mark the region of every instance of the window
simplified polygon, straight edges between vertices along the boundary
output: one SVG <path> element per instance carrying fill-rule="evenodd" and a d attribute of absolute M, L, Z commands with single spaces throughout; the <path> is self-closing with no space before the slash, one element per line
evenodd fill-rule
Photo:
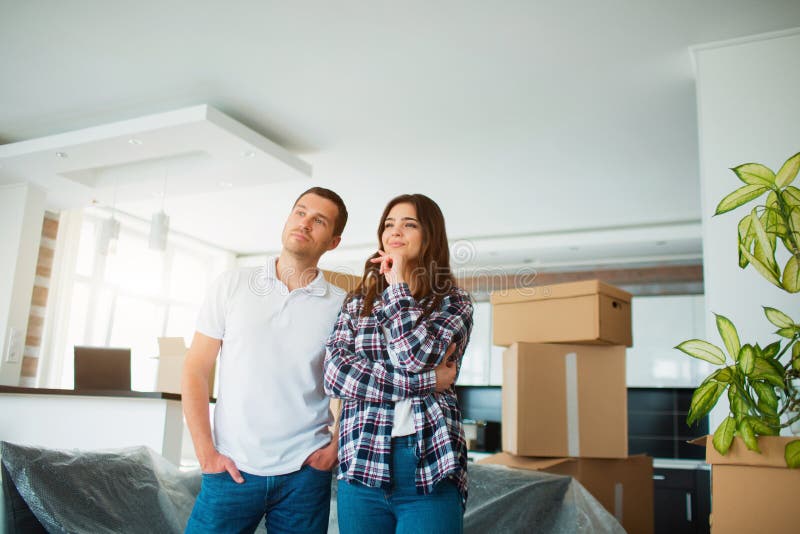
<path fill-rule="evenodd" d="M 187 344 L 191 342 L 196 316 L 211 281 L 232 264 L 233 254 L 171 233 L 166 252 L 151 251 L 148 246 L 149 223 L 118 214 L 121 230 L 114 252 L 104 256 L 97 252 L 97 237 L 103 221 L 109 217 L 107 212 L 91 209 L 84 212 L 80 233 L 67 316 L 59 318 L 65 323 L 63 343 L 54 347 L 54 354 L 62 359 L 58 386 L 70 388 L 73 384 L 73 346 L 78 345 L 110 346 L 131 348 L 132 362 L 131 386 L 134 390 L 154 390 L 157 369 L 158 337 L 183 337 Z"/>
<path fill-rule="evenodd" d="M 473 328 L 468 346 L 463 358 L 458 381 L 458 385 L 502 385 L 502 354 L 505 348 L 492 345 L 492 311 L 490 302 L 474 302 Z"/>

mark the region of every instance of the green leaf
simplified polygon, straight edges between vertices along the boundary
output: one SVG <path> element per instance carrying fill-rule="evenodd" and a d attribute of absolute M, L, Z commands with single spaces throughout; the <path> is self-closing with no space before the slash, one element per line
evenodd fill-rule
<path fill-rule="evenodd" d="M 775 333 L 780 336 L 788 339 L 792 339 L 795 336 L 796 332 L 796 328 L 794 327 L 788 327 L 786 328 L 778 329 Z"/>
<path fill-rule="evenodd" d="M 778 396 L 773 386 L 767 383 L 759 381 L 751 381 L 751 385 L 758 396 L 758 406 L 760 410 L 773 415 L 777 415 L 778 400 Z"/>
<path fill-rule="evenodd" d="M 740 251 L 759 273 L 767 280 L 778 287 L 782 287 L 778 275 L 763 263 L 756 258 L 740 245 Z"/>
<path fill-rule="evenodd" d="M 714 447 L 719 453 L 723 455 L 727 454 L 733 440 L 734 434 L 736 427 L 736 422 L 733 418 L 729 416 L 721 423 L 714 433 L 712 441 Z"/>
<path fill-rule="evenodd" d="M 767 364 L 771 365 L 777 374 L 781 379 L 785 378 L 785 370 L 782 364 L 776 359 L 765 359 L 761 360 L 768 363 Z"/>
<path fill-rule="evenodd" d="M 775 185 L 780 188 L 789 185 L 796 177 L 800 168 L 800 153 L 798 153 L 786 160 L 777 174 L 774 181 Z"/>
<path fill-rule="evenodd" d="M 761 453 L 758 447 L 758 441 L 752 426 L 750 422 L 746 418 L 738 423 L 738 430 L 748 450 L 749 450 Z"/>
<path fill-rule="evenodd" d="M 739 239 L 739 244 L 748 250 L 750 250 L 756 234 L 752 228 L 750 215 L 749 214 L 740 220 L 738 227 Z M 740 268 L 745 268 L 749 262 L 746 257 L 742 254 L 741 250 L 738 251 L 739 259 L 739 264 Z"/>
<path fill-rule="evenodd" d="M 780 417 L 776 414 L 777 415 L 765 415 L 763 418 L 766 423 L 772 427 L 778 429 L 781 427 Z"/>
<path fill-rule="evenodd" d="M 760 419 L 752 416 L 748 416 L 747 419 L 752 427 L 754 431 L 757 435 L 763 435 L 770 436 L 779 435 L 779 430 L 767 424 L 767 422 Z"/>
<path fill-rule="evenodd" d="M 765 204 L 765 212 L 769 212 L 779 214 L 780 210 L 780 206 L 778 202 L 778 193 L 775 191 L 771 191 L 768 195 Z"/>
<path fill-rule="evenodd" d="M 769 188 L 761 185 L 746 185 L 734 191 L 721 200 L 716 209 L 715 215 L 725 213 L 743 205 L 752 200 L 762 195 Z"/>
<path fill-rule="evenodd" d="M 731 384 L 728 389 L 728 397 L 730 409 L 738 423 L 740 420 L 748 414 L 748 409 L 747 404 L 737 386 Z"/>
<path fill-rule="evenodd" d="M 777 264 L 774 258 L 774 246 L 767 234 L 758 216 L 755 207 L 751 213 L 751 224 L 756 236 L 756 244 L 760 247 L 764 254 L 764 258 L 759 258 L 759 254 L 755 254 L 757 258 L 758 258 L 774 272 L 777 273 Z"/>
<path fill-rule="evenodd" d="M 696 389 L 693 394 L 687 419 L 687 425 L 691 426 L 695 422 L 708 414 L 711 409 L 715 406 L 718 400 L 727 387 L 724 383 L 716 382 L 707 382 Z"/>
<path fill-rule="evenodd" d="M 762 351 L 762 357 L 770 359 L 776 357 L 780 350 L 780 340 L 772 343 L 766 347 Z"/>
<path fill-rule="evenodd" d="M 784 328 L 794 326 L 794 321 L 789 316 L 777 309 L 770 307 L 765 306 L 763 307 L 766 318 L 775 326 L 780 328 Z"/>
<path fill-rule="evenodd" d="M 789 258 L 786 264 L 783 273 L 783 277 L 781 283 L 783 288 L 790 293 L 795 293 L 800 292 L 800 258 L 794 255 Z"/>
<path fill-rule="evenodd" d="M 775 245 L 778 234 L 782 235 L 786 234 L 786 227 L 782 222 L 782 218 L 777 200 L 777 194 L 773 191 L 768 194 L 765 208 L 760 218 L 760 221 L 766 233 L 773 250 L 775 249 Z"/>
<path fill-rule="evenodd" d="M 716 318 L 716 324 L 721 337 L 732 359 L 737 360 L 740 348 L 740 340 L 736 328 L 730 320 L 724 316 L 716 314 L 714 314 Z"/>
<path fill-rule="evenodd" d="M 800 241 L 800 206 L 794 206 L 789 208 L 789 215 L 787 223 L 788 225 L 788 230 L 787 234 L 790 233 L 795 240 L 795 242 Z M 789 236 L 781 236 L 786 246 L 787 250 L 791 251 L 795 250 L 791 241 L 787 246 L 786 242 L 789 239 L 783 239 L 783 237 L 789 238 Z"/>
<path fill-rule="evenodd" d="M 752 163 L 747 163 L 731 169 L 739 178 L 743 182 L 747 184 L 771 187 L 775 184 L 776 177 L 772 170 L 762 164 Z"/>
<path fill-rule="evenodd" d="M 717 365 L 721 365 L 725 363 L 726 359 L 724 354 L 720 348 L 703 340 L 693 339 L 684 342 L 675 347 L 688 355 Z"/>
<path fill-rule="evenodd" d="M 776 360 L 759 359 L 755 360 L 754 368 L 749 377 L 751 381 L 756 380 L 763 380 L 777 387 L 782 388 L 784 387 L 783 375 L 779 373 L 771 363 Z"/>
<path fill-rule="evenodd" d="M 732 379 L 732 369 L 736 366 L 728 366 L 715 371 L 704 380 L 703 384 L 712 381 L 720 382 L 725 383 L 730 383 Z"/>
<path fill-rule="evenodd" d="M 749 376 L 752 372 L 754 370 L 756 357 L 756 352 L 752 346 L 746 343 L 740 350 L 737 357 L 737 362 L 739 367 L 744 375 Z"/>
<path fill-rule="evenodd" d="M 775 391 L 775 387 L 765 382 L 757 381 L 751 381 L 750 384 L 753 388 L 758 396 L 758 402 L 756 403 L 759 411 L 766 417 L 778 417 L 778 395 Z"/>
<path fill-rule="evenodd" d="M 751 221 L 751 216 L 752 215 L 748 214 L 740 220 L 738 227 L 739 238 L 742 243 L 747 244 L 748 239 L 751 243 L 753 238 L 755 238 L 755 234 L 752 228 Z M 745 247 L 749 249 L 749 245 Z"/>
<path fill-rule="evenodd" d="M 800 440 L 795 440 L 788 443 L 785 448 L 785 459 L 788 467 L 793 468 L 800 467 Z"/>
<path fill-rule="evenodd" d="M 781 197 L 785 203 L 789 206 L 794 207 L 800 206 L 800 189 L 793 186 L 787 186 L 781 193 Z"/>
<path fill-rule="evenodd" d="M 777 277 L 780 277 L 780 271 L 776 266 L 774 269 L 770 266 L 775 263 L 774 256 L 771 251 L 774 250 L 774 247 L 768 250 L 765 249 L 758 240 L 755 240 L 753 248 L 753 256 L 762 264 L 769 267 Z M 771 241 L 768 245 L 772 245 Z"/>

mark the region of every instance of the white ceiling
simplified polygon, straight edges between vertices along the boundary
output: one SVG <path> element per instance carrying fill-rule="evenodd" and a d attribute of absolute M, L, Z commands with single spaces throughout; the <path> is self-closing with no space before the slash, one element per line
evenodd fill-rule
<path fill-rule="evenodd" d="M 207 103 L 313 165 L 313 178 L 167 196 L 166 209 L 174 229 L 245 255 L 277 250 L 282 223 L 295 196 L 311 184 L 331 187 L 343 195 L 352 213 L 339 257 L 357 256 L 373 246 L 378 216 L 386 200 L 402 192 L 423 192 L 438 201 L 446 216 L 451 240 L 472 243 L 475 265 L 526 264 L 562 266 L 653 261 L 678 262 L 700 257 L 700 214 L 695 89 L 688 46 L 800 26 L 800 3 L 796 0 L 591 0 L 504 2 L 465 1 L 355 2 L 168 2 L 111 3 L 100 1 L 0 2 L 0 141 L 13 143 Z M 160 198 L 118 199 L 118 208 L 143 218 L 160 209 Z"/>
<path fill-rule="evenodd" d="M 131 202 L 142 201 L 150 204 L 189 195 L 226 190 L 248 190 L 272 182 L 306 179 L 311 175 L 312 167 L 283 148 L 213 108 L 202 105 L 24 141 L 0 145 L 0 185 L 29 181 L 48 192 L 50 206 L 61 210 L 94 204 L 115 206 L 117 201 L 126 206 Z"/>

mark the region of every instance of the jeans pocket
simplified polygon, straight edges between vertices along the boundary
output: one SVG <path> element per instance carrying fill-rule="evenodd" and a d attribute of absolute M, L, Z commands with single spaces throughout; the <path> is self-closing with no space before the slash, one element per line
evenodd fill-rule
<path fill-rule="evenodd" d="M 215 473 L 211 473 L 201 472 L 202 477 L 208 478 L 213 477 L 220 477 L 224 475 L 229 475 L 228 471 L 226 470 L 219 472 Z"/>
<path fill-rule="evenodd" d="M 330 476 L 332 475 L 332 471 L 330 470 L 327 471 L 318 469 L 314 467 L 309 464 L 307 464 L 303 467 L 307 467 L 311 472 L 318 474 Z"/>

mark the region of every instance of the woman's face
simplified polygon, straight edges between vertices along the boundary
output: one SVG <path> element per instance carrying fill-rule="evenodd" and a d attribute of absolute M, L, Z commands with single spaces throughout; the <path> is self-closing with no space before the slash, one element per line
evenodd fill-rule
<path fill-rule="evenodd" d="M 406 260 L 417 260 L 420 255 L 422 244 L 422 229 L 418 220 L 415 207 L 409 203 L 399 203 L 392 207 L 384 222 L 382 237 L 382 242 L 384 250 L 391 255 L 401 254 Z"/>

